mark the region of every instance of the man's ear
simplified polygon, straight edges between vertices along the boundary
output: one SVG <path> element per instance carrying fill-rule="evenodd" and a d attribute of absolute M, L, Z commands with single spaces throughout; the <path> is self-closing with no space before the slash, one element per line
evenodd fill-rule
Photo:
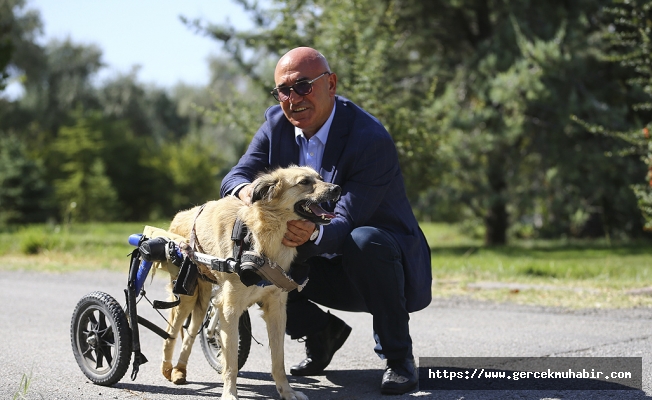
<path fill-rule="evenodd" d="M 278 179 L 274 179 L 274 178 L 270 176 L 266 176 L 258 179 L 254 181 L 253 185 L 251 201 L 252 204 L 260 200 L 265 200 L 270 201 L 274 196 L 276 187 L 278 183 Z"/>

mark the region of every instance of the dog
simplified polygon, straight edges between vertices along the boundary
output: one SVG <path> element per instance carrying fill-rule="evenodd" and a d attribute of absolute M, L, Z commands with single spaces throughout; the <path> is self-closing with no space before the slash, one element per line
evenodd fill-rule
<path fill-rule="evenodd" d="M 304 219 L 319 224 L 327 224 L 335 215 L 322 209 L 318 204 L 339 199 L 341 190 L 339 186 L 324 182 L 317 172 L 309 167 L 290 166 L 286 168 L 279 168 L 259 176 L 252 184 L 251 204 L 247 204 L 236 197 L 230 196 L 206 203 L 200 211 L 200 206 L 180 212 L 172 220 L 169 231 L 188 240 L 191 236 L 191 230 L 195 230 L 198 251 L 224 259 L 233 256 L 232 231 L 237 218 L 244 222 L 252 236 L 250 250 L 267 258 L 287 272 L 297 253 L 296 248 L 284 246 L 282 240 L 290 220 Z M 284 362 L 284 336 L 285 332 L 287 292 L 274 285 L 261 286 L 257 285 L 245 286 L 238 274 L 205 270 L 220 285 L 213 300 L 219 314 L 222 349 L 221 358 L 223 386 L 222 399 L 238 399 L 236 381 L 238 370 L 238 325 L 241 314 L 255 303 L 259 304 L 267 327 L 272 364 L 272 375 L 281 399 L 303 400 L 308 398 L 303 393 L 293 390 L 288 383 Z M 194 339 L 192 335 L 184 338 L 177 365 L 173 367 L 171 362 L 176 337 L 185 319 L 192 313 L 188 332 L 193 333 L 199 331 L 211 297 L 212 283 L 199 279 L 193 296 L 180 295 L 181 303 L 171 311 L 171 318 L 168 332 L 171 338 L 164 341 L 162 369 L 164 376 L 176 383 L 185 383 L 187 362 Z"/>

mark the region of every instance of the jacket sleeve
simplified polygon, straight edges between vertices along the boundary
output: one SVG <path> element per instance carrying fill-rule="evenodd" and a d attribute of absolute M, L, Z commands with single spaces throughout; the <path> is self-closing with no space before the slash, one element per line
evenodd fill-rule
<path fill-rule="evenodd" d="M 253 182 L 258 174 L 270 168 L 269 157 L 271 134 L 271 126 L 267 119 L 254 136 L 244 155 L 240 159 L 237 163 L 224 178 L 221 185 L 221 196 L 224 197 L 230 194 L 236 188 L 244 183 L 249 183 Z"/>
<path fill-rule="evenodd" d="M 382 203 L 384 208 L 387 204 L 388 192 L 399 173 L 398 158 L 395 146 L 390 136 L 383 127 L 358 130 L 360 140 L 350 140 L 340 161 L 338 173 L 344 174 L 341 179 L 342 195 L 335 205 L 334 212 L 336 216 L 329 225 L 325 226 L 322 238 L 318 246 L 309 242 L 301 252 L 308 256 L 316 255 L 324 253 L 341 254 L 341 248 L 346 237 L 354 228 L 370 224 L 376 225 L 384 219 L 383 214 L 392 211 L 379 209 Z"/>

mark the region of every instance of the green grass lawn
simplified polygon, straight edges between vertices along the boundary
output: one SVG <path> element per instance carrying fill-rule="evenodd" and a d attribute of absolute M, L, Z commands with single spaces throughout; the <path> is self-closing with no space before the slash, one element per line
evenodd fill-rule
<path fill-rule="evenodd" d="M 456 295 L 483 299 L 574 308 L 652 306 L 652 289 L 649 295 L 631 293 L 652 286 L 652 243 L 645 241 L 633 241 L 622 243 L 608 243 L 604 240 L 557 240 L 523 241 L 500 247 L 483 247 L 481 240 L 474 240 L 458 233 L 456 227 L 451 225 L 424 223 L 422 227 L 432 249 L 433 283 L 433 295 L 444 297 Z"/>
<path fill-rule="evenodd" d="M 423 222 L 422 226 L 432 250 L 433 294 L 437 297 L 463 296 L 480 299 L 576 308 L 652 306 L 652 294 L 632 294 L 631 292 L 652 286 L 652 242 L 607 243 L 603 240 L 591 241 L 567 240 L 514 242 L 507 246 L 491 248 L 482 246 L 482 241 L 465 236 L 455 225 Z M 134 249 L 126 242 L 129 234 L 142 232 L 144 223 L 90 223 L 73 225 L 69 227 L 42 225 L 10 228 L 0 231 L 0 269 L 57 272 L 104 269 L 127 272 L 130 252 Z M 167 228 L 169 222 L 152 222 L 155 227 Z"/>
<path fill-rule="evenodd" d="M 134 233 L 142 233 L 145 223 L 88 223 L 86 224 L 77 224 L 67 227 L 40 224 L 0 231 L 0 269 L 9 270 L 25 270 L 55 272 L 67 272 L 71 271 L 105 269 L 127 272 L 129 267 L 129 256 L 134 248 L 128 244 L 128 236 Z M 160 228 L 168 228 L 169 222 L 149 223 Z"/>

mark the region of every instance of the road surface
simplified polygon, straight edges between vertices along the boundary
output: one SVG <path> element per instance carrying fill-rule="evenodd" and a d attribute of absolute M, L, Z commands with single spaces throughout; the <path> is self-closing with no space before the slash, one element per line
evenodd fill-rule
<path fill-rule="evenodd" d="M 0 399 L 14 399 L 23 377 L 31 377 L 25 399 L 201 399 L 218 398 L 221 394 L 221 379 L 206 361 L 197 340 L 188 367 L 189 384 L 178 386 L 167 381 L 159 373 L 161 338 L 144 328 L 140 329 L 142 349 L 149 361 L 142 366 L 135 382 L 130 379 L 131 368 L 120 382 L 112 387 L 95 386 L 84 376 L 75 361 L 70 345 L 70 320 L 76 304 L 83 295 L 96 290 L 106 292 L 123 304 L 127 273 L 101 271 L 60 274 L 0 271 Z M 410 324 L 416 357 L 643 357 L 643 390 L 591 391 L 532 390 L 518 391 L 456 391 L 422 390 L 405 395 L 384 398 L 427 399 L 643 399 L 652 394 L 652 309 L 569 311 L 537 307 L 490 303 L 459 299 L 437 299 L 423 311 L 412 314 Z M 373 352 L 372 326 L 370 315 L 333 311 L 354 328 L 351 336 L 334 358 L 323 377 L 289 377 L 290 383 L 313 399 L 380 399 L 379 386 L 384 364 Z M 278 398 L 269 372 L 270 364 L 264 324 L 255 306 L 251 311 L 254 338 L 262 344 L 253 342 L 249 358 L 238 378 L 240 399 Z M 286 339 L 286 370 L 305 356 L 303 344 Z M 165 299 L 164 285 L 167 277 L 160 273 L 145 286 L 150 299 Z M 147 304 L 141 303 L 138 313 L 153 321 L 164 323 Z"/>

